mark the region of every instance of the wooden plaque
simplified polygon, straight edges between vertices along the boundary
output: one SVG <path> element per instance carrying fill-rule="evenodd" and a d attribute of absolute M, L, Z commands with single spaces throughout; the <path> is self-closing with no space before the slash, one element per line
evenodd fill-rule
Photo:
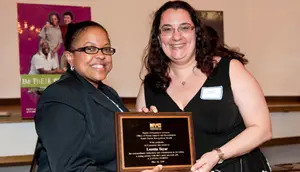
<path fill-rule="evenodd" d="M 192 117 L 190 112 L 167 112 L 153 113 L 131 112 L 119 112 L 115 114 L 116 149 L 117 157 L 117 172 L 139 172 L 145 169 L 150 169 L 159 164 L 163 165 L 163 171 L 178 171 L 186 172 L 190 171 L 191 166 L 195 163 L 195 158 L 194 141 Z"/>

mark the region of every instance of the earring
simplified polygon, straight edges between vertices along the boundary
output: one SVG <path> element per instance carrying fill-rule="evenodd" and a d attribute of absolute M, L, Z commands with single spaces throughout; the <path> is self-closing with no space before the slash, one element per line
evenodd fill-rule
<path fill-rule="evenodd" d="M 72 66 L 70 68 L 72 72 L 74 70 L 74 66 Z"/>

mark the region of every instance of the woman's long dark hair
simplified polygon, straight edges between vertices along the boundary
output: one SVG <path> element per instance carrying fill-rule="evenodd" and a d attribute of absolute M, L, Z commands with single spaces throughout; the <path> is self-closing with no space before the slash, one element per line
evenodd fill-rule
<path fill-rule="evenodd" d="M 187 3 L 183 1 L 170 1 L 167 2 L 155 12 L 150 35 L 150 39 L 146 48 L 144 59 L 144 66 L 149 73 L 144 77 L 150 80 L 149 84 L 153 84 L 153 88 L 156 88 L 166 90 L 170 83 L 171 79 L 168 74 L 168 71 L 170 60 L 165 54 L 162 49 L 160 45 L 159 38 L 159 29 L 161 17 L 164 12 L 169 9 L 182 9 L 188 12 L 195 27 L 196 39 L 196 52 L 195 59 L 197 63 L 196 67 L 200 69 L 204 73 L 208 76 L 210 76 L 213 70 L 214 66 L 214 62 L 213 57 L 218 56 L 225 58 L 229 58 L 236 59 L 240 61 L 244 64 L 248 62 L 241 53 L 231 50 L 227 48 L 220 42 L 218 37 L 216 33 L 213 33 L 214 30 L 204 25 L 197 16 L 196 11 Z"/>

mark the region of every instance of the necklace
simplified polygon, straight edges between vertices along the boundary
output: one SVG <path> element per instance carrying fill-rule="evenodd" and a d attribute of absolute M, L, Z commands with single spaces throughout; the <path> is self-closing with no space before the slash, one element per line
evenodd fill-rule
<path fill-rule="evenodd" d="M 196 76 L 196 74 L 194 70 L 191 71 L 193 72 L 186 71 L 189 73 L 187 74 L 179 74 L 177 75 L 172 73 L 172 77 L 171 77 L 175 84 L 176 82 L 177 84 L 182 86 L 183 88 L 187 83 L 187 81 L 189 81 Z"/>

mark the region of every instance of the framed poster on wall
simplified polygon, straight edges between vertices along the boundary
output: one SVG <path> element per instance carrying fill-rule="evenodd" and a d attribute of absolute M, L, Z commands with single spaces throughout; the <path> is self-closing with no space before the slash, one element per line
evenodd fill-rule
<path fill-rule="evenodd" d="M 19 44 L 19 56 L 21 81 L 21 112 L 22 118 L 33 118 L 35 114 L 37 102 L 42 91 L 50 84 L 59 79 L 60 75 L 63 71 L 61 64 L 63 61 L 61 60 L 63 49 L 64 36 L 66 32 L 68 23 L 72 22 L 74 23 L 86 20 L 91 20 L 91 12 L 90 7 L 78 6 L 53 5 L 39 4 L 33 4 L 17 3 L 17 24 Z"/>

